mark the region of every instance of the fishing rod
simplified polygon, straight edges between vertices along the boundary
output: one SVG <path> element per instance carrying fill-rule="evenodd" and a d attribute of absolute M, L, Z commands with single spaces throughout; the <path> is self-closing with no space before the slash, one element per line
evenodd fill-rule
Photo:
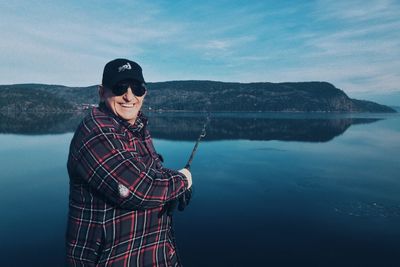
<path fill-rule="evenodd" d="M 168 202 L 162 209 L 159 214 L 159 218 L 164 213 L 168 213 L 168 216 L 172 216 L 174 211 L 177 205 L 179 211 L 183 211 L 186 206 L 188 205 L 191 198 L 193 192 L 192 187 L 187 190 L 177 199 Z M 206 121 L 204 122 L 203 127 L 199 136 L 191 153 L 188 161 L 184 168 L 190 170 L 191 164 L 193 160 L 195 154 L 197 150 L 199 144 L 202 138 L 206 137 L 206 128 L 210 121 L 210 112 L 207 113 Z"/>
<path fill-rule="evenodd" d="M 180 196 L 178 200 L 175 200 L 171 202 L 162 209 L 159 215 L 165 212 L 166 211 L 168 216 L 172 216 L 173 212 L 177 205 L 178 205 L 178 209 L 179 211 L 183 211 L 188 204 L 192 196 L 193 191 L 192 187 L 187 190 Z M 199 144 L 202 138 L 206 137 L 206 128 L 210 120 L 210 112 L 208 112 L 207 115 L 206 120 L 204 124 L 201 132 L 198 138 L 192 151 L 188 161 L 184 168 L 190 170 L 191 164 L 193 160 L 195 154 L 197 150 Z M 174 233 L 172 217 L 171 218 L 171 223 L 172 241 L 175 246 L 175 250 L 178 261 L 178 262 L 182 262 L 181 261 L 178 250 L 176 246 L 175 234 Z"/>
<path fill-rule="evenodd" d="M 195 154 L 197 150 L 199 144 L 202 138 L 204 138 L 206 135 L 206 128 L 210 120 L 210 115 L 208 112 L 206 119 L 206 120 L 204 124 L 201 132 L 198 138 L 192 151 L 188 161 L 184 168 L 188 169 L 189 170 Z"/>
<path fill-rule="evenodd" d="M 199 144 L 202 138 L 206 137 L 206 128 L 210 121 L 210 112 L 208 112 L 207 115 L 206 120 L 203 125 L 203 127 L 191 153 L 188 161 L 184 168 L 190 170 L 191 165 Z M 179 211 L 183 211 L 187 205 L 188 205 L 193 193 L 193 190 L 191 186 L 179 199 L 178 208 Z"/>

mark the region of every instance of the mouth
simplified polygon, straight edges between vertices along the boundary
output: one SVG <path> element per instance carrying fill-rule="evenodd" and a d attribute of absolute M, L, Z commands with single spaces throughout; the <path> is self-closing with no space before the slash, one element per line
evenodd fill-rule
<path fill-rule="evenodd" d="M 128 108 L 133 108 L 134 107 L 134 103 L 123 103 L 119 105 L 123 106 L 121 107 Z"/>

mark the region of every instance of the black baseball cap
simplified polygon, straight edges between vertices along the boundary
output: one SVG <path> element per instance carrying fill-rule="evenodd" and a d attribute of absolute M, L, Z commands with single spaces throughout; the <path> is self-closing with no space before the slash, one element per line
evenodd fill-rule
<path fill-rule="evenodd" d="M 133 61 L 127 59 L 119 58 L 111 61 L 106 64 L 104 68 L 102 80 L 102 85 L 108 88 L 114 87 L 118 82 L 131 79 L 136 80 L 142 83 L 145 83 L 140 65 Z"/>

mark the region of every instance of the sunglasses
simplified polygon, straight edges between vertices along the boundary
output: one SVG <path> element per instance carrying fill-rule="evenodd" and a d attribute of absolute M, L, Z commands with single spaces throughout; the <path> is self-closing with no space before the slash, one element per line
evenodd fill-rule
<path fill-rule="evenodd" d="M 147 89 L 145 85 L 145 84 L 135 80 L 127 80 L 125 81 L 121 81 L 111 88 L 112 93 L 116 96 L 121 96 L 125 94 L 127 91 L 130 87 L 134 95 L 140 97 L 144 95 L 146 93 Z"/>

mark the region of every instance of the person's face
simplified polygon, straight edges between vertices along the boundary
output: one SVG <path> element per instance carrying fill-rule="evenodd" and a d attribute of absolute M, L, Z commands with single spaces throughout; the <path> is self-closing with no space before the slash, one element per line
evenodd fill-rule
<path fill-rule="evenodd" d="M 111 89 L 106 88 L 102 86 L 99 87 L 99 92 L 101 100 L 105 102 L 106 106 L 116 115 L 132 124 L 134 124 L 136 120 L 138 113 L 142 106 L 144 98 L 146 94 L 140 97 L 134 95 L 132 89 L 129 87 L 124 95 L 118 96 L 114 95 Z"/>

